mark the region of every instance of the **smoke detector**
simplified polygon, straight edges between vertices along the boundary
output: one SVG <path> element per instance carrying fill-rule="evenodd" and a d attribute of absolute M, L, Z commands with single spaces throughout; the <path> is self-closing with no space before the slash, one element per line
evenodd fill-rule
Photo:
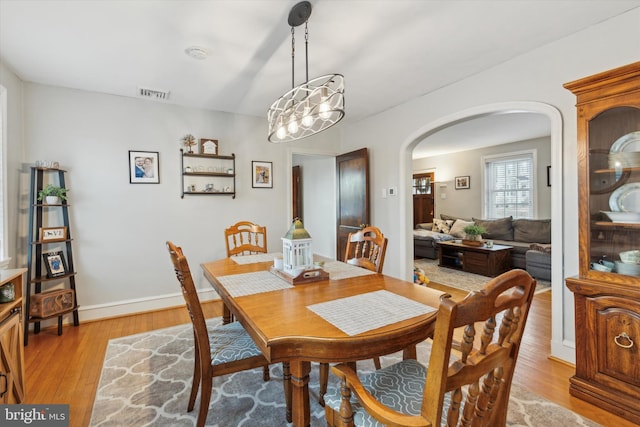
<path fill-rule="evenodd" d="M 189 56 L 195 59 L 199 60 L 203 60 L 207 58 L 209 53 L 208 52 L 204 47 L 196 46 L 192 46 L 185 49 L 185 53 Z"/>

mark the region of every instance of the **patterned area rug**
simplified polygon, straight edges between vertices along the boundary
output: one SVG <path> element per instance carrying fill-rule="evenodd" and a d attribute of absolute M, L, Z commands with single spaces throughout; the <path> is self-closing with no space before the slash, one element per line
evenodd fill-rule
<path fill-rule="evenodd" d="M 414 266 L 422 269 L 429 280 L 440 284 L 463 290 L 470 291 L 481 289 L 491 278 L 484 276 L 465 272 L 443 267 L 438 267 L 438 261 L 424 258 L 414 260 Z M 536 294 L 542 292 L 546 291 L 551 289 L 551 283 L 547 281 L 537 279 Z"/>
<path fill-rule="evenodd" d="M 191 414 L 186 411 L 193 367 L 192 334 L 191 324 L 174 327 L 111 340 L 107 349 L 90 422 L 90 427 L 133 426 L 195 426 L 199 400 Z M 271 368 L 271 381 L 262 382 L 262 370 L 258 369 L 215 378 L 207 426 L 230 427 L 240 426 L 251 427 L 267 427 L 286 426 L 281 364 L 273 364 Z M 538 396 L 513 383 L 508 414 L 508 427 L 568 426 L 598 427 L 595 423 Z M 326 426 L 323 409 L 318 403 L 318 365 L 313 364 L 309 386 L 311 398 L 311 426 L 316 427 Z M 426 343 L 418 347 L 418 360 L 427 360 L 429 347 Z M 393 363 L 402 357 L 400 353 L 381 358 L 383 365 Z M 358 369 L 362 372 L 373 369 L 372 361 L 358 362 Z M 330 386 L 337 384 L 337 379 L 330 375 Z M 220 323 L 220 318 L 209 320 L 213 324 Z"/>

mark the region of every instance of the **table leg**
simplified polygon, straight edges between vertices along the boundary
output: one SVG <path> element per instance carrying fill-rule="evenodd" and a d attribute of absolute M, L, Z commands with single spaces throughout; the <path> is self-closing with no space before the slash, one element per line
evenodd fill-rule
<path fill-rule="evenodd" d="M 233 322 L 233 317 L 228 307 L 224 304 L 223 303 L 223 307 L 222 322 L 224 324 L 228 324 L 232 322 Z"/>
<path fill-rule="evenodd" d="M 290 363 L 292 390 L 292 409 L 293 425 L 296 427 L 310 427 L 310 409 L 309 390 L 308 386 L 311 367 L 310 362 L 297 360 Z"/>
<path fill-rule="evenodd" d="M 417 355 L 416 346 L 414 345 L 404 349 L 403 354 L 403 360 L 412 359 L 417 360 Z"/>

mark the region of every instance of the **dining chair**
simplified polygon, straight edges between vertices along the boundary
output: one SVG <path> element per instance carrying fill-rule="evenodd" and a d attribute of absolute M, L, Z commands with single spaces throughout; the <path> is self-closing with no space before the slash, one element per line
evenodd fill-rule
<path fill-rule="evenodd" d="M 182 292 L 192 323 L 194 335 L 194 367 L 191 392 L 187 408 L 189 412 L 193 410 L 198 392 L 200 390 L 200 406 L 197 418 L 197 426 L 201 427 L 205 425 L 210 403 L 214 377 L 220 376 L 260 367 L 268 367 L 269 363 L 240 323 L 234 322 L 213 327 L 207 326 L 187 260 L 183 253 L 181 248 L 168 241 L 166 243 Z M 291 392 L 289 363 L 283 363 L 283 372 L 287 422 L 291 420 Z"/>
<path fill-rule="evenodd" d="M 228 257 L 240 255 L 245 255 L 261 253 L 267 253 L 267 234 L 266 227 L 247 221 L 241 221 L 225 229 L 225 236 L 227 252 Z"/>
<path fill-rule="evenodd" d="M 348 235 L 346 248 L 343 262 L 373 271 L 377 273 L 382 273 L 388 240 L 378 228 L 373 226 L 367 226 Z M 319 398 L 319 403 L 324 406 L 324 396 L 327 389 L 329 373 L 329 363 L 320 363 L 319 379 L 320 383 Z M 381 369 L 380 359 L 377 357 L 373 359 L 376 369 Z"/>
<path fill-rule="evenodd" d="M 377 227 L 371 226 L 367 226 L 360 230 L 349 234 L 345 251 L 344 262 L 353 265 L 368 269 L 381 274 L 383 268 L 388 240 Z"/>
<path fill-rule="evenodd" d="M 511 384 L 524 329 L 536 286 L 535 280 L 525 271 L 517 269 L 507 272 L 489 281 L 482 290 L 472 292 L 458 303 L 448 295 L 443 296 L 438 310 L 428 366 L 409 359 L 359 377 L 347 364 L 336 365 L 332 370 L 341 380 L 341 385 L 327 393 L 325 411 L 328 427 L 357 426 L 418 426 L 463 425 L 505 427 Z M 452 351 L 454 331 L 463 333 L 460 351 Z"/>
<path fill-rule="evenodd" d="M 225 229 L 225 240 L 227 252 L 227 257 L 238 256 L 262 253 L 267 253 L 267 234 L 266 227 L 247 221 L 240 221 Z M 223 323 L 229 323 L 234 321 L 234 316 L 230 312 L 227 307 L 223 307 Z M 263 376 L 265 381 L 269 380 L 270 376 L 268 367 L 264 367 Z"/>

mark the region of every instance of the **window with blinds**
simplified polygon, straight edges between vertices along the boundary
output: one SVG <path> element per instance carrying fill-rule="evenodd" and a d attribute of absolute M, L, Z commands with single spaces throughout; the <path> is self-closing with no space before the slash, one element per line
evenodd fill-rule
<path fill-rule="evenodd" d="M 505 155 L 484 158 L 485 185 L 484 212 L 486 218 L 501 218 L 511 216 L 515 218 L 533 218 L 535 214 L 535 208 L 536 190 L 534 173 L 535 167 L 535 150 Z"/>

